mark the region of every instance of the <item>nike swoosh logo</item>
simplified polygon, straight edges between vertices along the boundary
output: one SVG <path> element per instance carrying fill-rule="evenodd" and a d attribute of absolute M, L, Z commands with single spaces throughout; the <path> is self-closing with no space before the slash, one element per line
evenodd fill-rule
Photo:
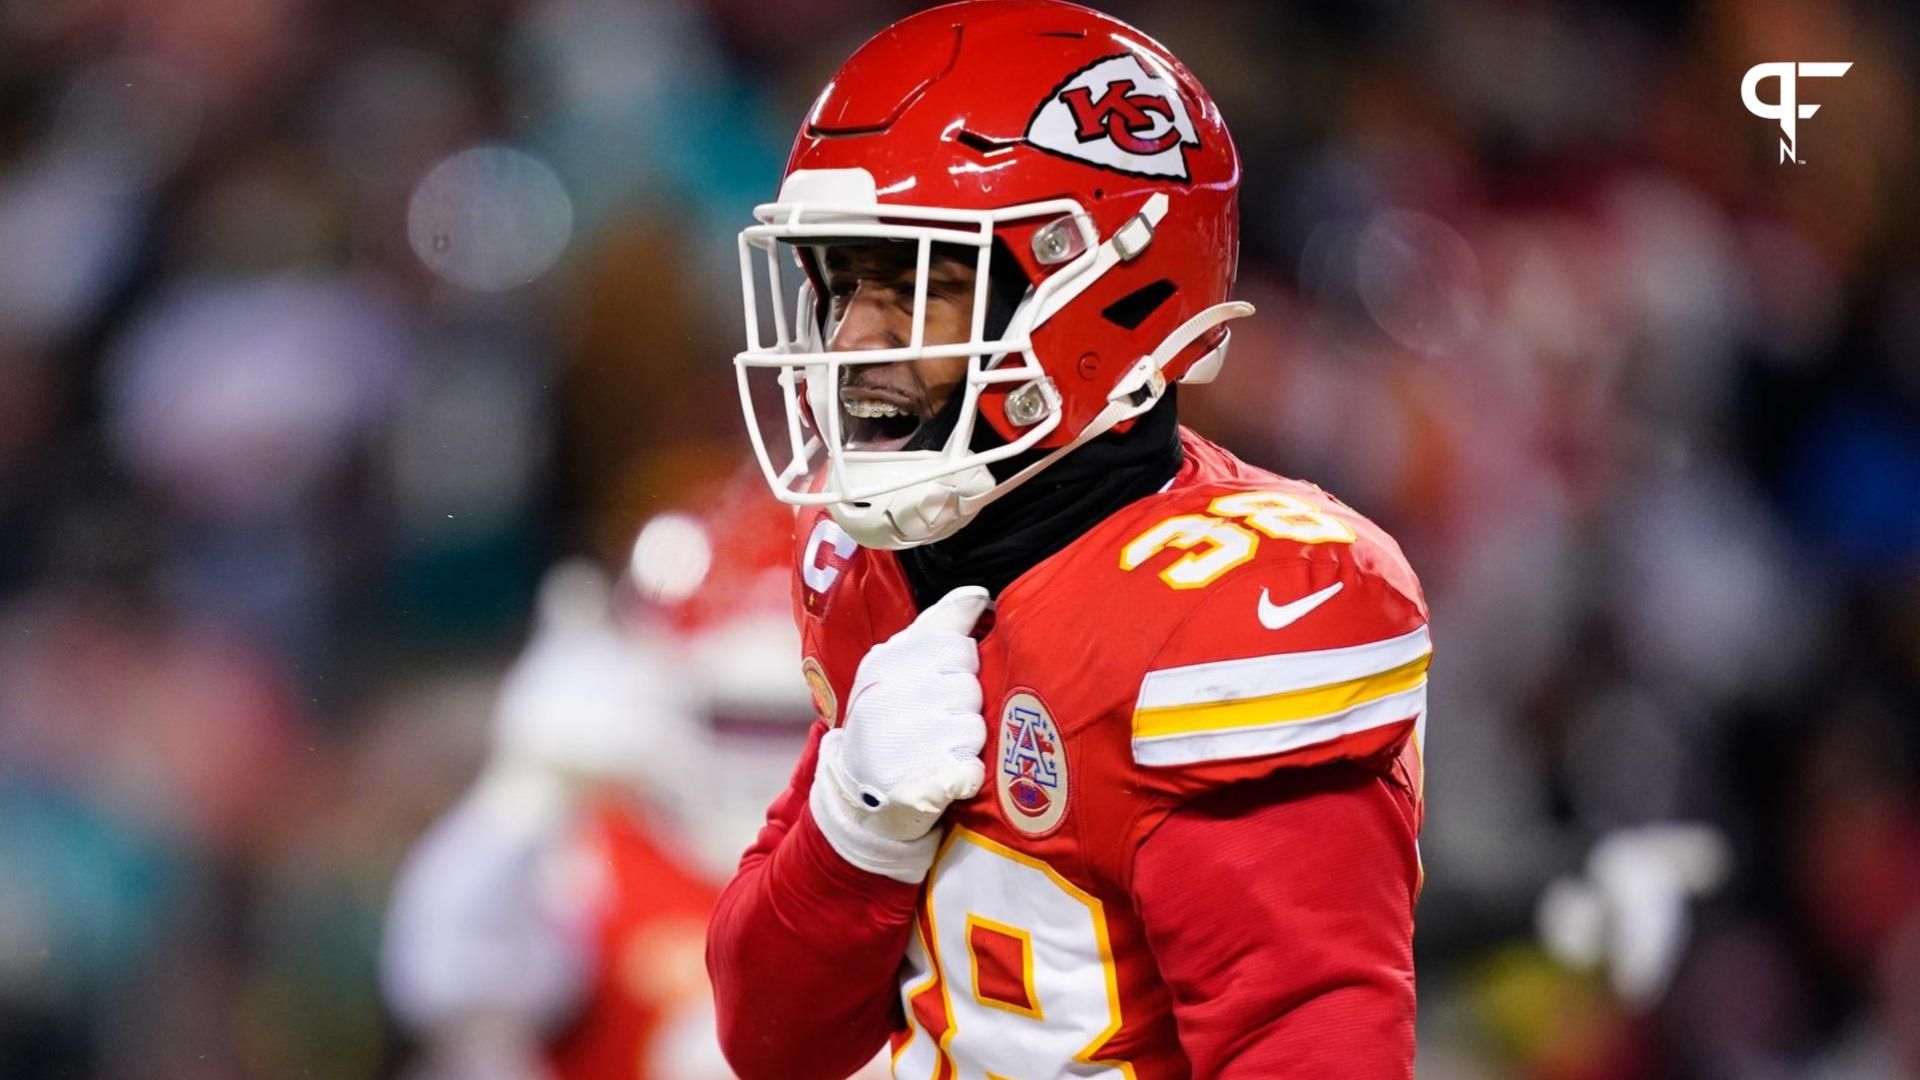
<path fill-rule="evenodd" d="M 1293 602 L 1282 605 L 1274 605 L 1264 587 L 1258 603 L 1258 619 L 1267 630 L 1279 630 L 1291 624 L 1315 609 L 1343 589 L 1344 582 L 1337 582 L 1332 585 Z"/>

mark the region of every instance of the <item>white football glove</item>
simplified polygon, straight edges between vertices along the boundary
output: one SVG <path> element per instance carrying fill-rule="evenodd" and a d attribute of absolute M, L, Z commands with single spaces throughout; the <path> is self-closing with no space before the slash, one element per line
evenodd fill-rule
<path fill-rule="evenodd" d="M 975 796 L 986 779 L 981 755 L 985 739 L 977 644 L 969 634 L 990 601 L 984 588 L 970 586 L 953 590 L 892 638 L 870 650 L 861 663 L 849 698 L 845 724 L 824 736 L 809 802 L 817 824 L 838 854 L 857 867 L 911 884 L 925 879 L 940 840 L 935 827 L 949 803 Z"/>

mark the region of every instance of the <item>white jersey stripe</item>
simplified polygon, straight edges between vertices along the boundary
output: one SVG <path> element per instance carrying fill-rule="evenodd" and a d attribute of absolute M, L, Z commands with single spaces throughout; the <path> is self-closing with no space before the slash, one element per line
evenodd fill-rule
<path fill-rule="evenodd" d="M 1288 721 L 1262 727 L 1252 727 L 1135 739 L 1131 742 L 1134 760 L 1144 766 L 1172 766 L 1278 754 L 1324 743 L 1353 733 L 1422 716 L 1426 707 L 1426 682 L 1403 692 L 1313 719 Z"/>
<path fill-rule="evenodd" d="M 1389 671 L 1432 652 L 1426 625 L 1396 637 L 1339 649 L 1287 653 L 1207 663 L 1150 671 L 1144 678 L 1136 705 L 1137 710 L 1216 703 L 1269 696 L 1345 682 Z"/>

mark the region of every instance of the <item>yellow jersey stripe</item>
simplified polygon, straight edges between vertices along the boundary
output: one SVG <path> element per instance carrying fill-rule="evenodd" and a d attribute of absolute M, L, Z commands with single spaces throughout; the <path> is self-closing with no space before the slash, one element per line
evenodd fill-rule
<path fill-rule="evenodd" d="M 1325 719 L 1423 684 L 1432 655 L 1427 654 L 1383 672 L 1328 685 L 1249 698 L 1199 704 L 1136 709 L 1133 720 L 1133 737 L 1138 740 Z"/>
<path fill-rule="evenodd" d="M 1291 692 L 1323 687 L 1385 673 L 1432 652 L 1428 628 L 1423 625 L 1397 636 L 1342 648 L 1273 654 L 1230 660 L 1214 661 L 1150 671 L 1143 678 L 1136 707 L 1143 710 L 1265 698 Z"/>
<path fill-rule="evenodd" d="M 1424 681 L 1410 689 L 1313 720 L 1218 730 L 1132 740 L 1132 756 L 1137 763 L 1150 767 L 1168 767 L 1283 754 L 1334 741 L 1356 733 L 1412 719 L 1417 726 L 1423 722 L 1426 708 L 1426 685 Z"/>

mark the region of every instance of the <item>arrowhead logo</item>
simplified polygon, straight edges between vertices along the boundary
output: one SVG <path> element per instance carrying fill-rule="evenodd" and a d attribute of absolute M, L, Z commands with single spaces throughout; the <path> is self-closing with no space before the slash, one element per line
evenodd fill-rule
<path fill-rule="evenodd" d="M 1041 103 L 1029 124 L 1025 139 L 1040 149 L 1108 169 L 1139 176 L 1189 179 L 1185 147 L 1200 145 L 1196 129 L 1172 79 L 1151 72 L 1135 54 L 1125 53 L 1100 60 L 1070 76 Z"/>
<path fill-rule="evenodd" d="M 1332 585 L 1300 599 L 1283 605 L 1274 605 L 1271 601 L 1267 590 L 1263 587 L 1259 600 L 1257 613 L 1260 622 L 1267 630 L 1281 630 L 1315 609 L 1343 589 L 1344 582 L 1337 582 Z"/>

